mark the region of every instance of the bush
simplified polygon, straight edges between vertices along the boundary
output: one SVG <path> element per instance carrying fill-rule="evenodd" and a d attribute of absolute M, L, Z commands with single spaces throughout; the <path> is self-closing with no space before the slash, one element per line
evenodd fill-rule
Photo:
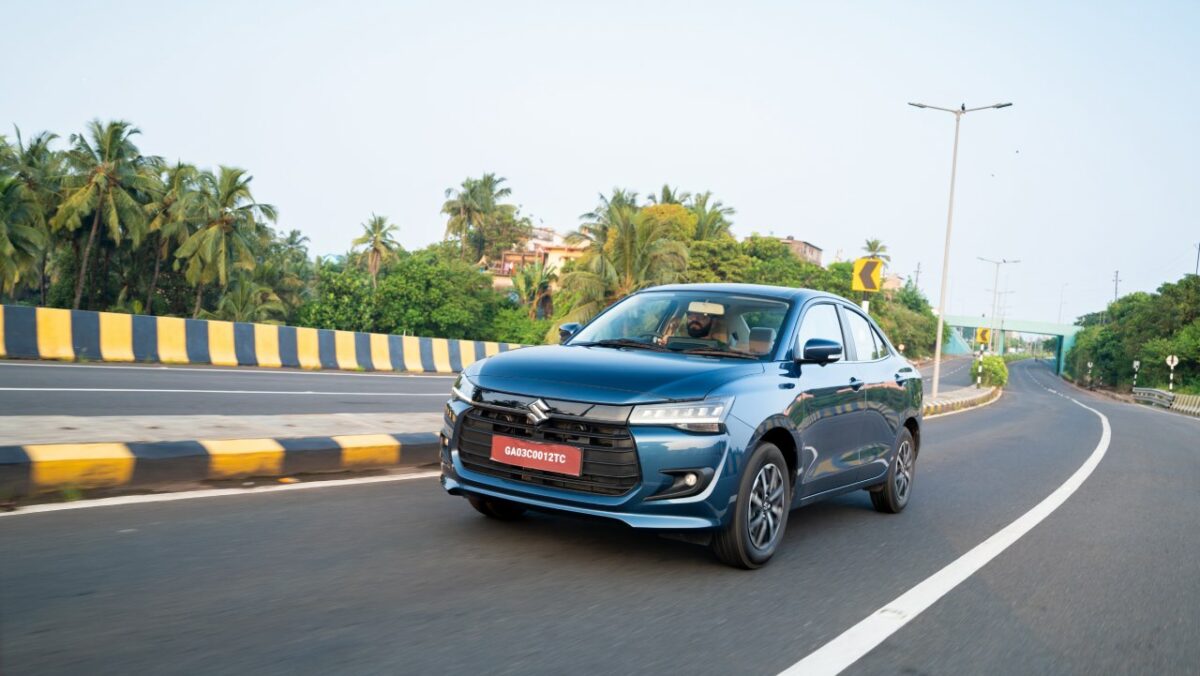
<path fill-rule="evenodd" d="M 502 307 L 497 312 L 492 325 L 492 339 L 496 341 L 529 345 L 539 345 L 543 343 L 551 327 L 555 323 L 550 319 L 537 320 L 529 318 L 527 309 L 520 307 Z"/>
<path fill-rule="evenodd" d="M 1008 378 L 1008 370 L 1003 358 L 996 355 L 988 355 L 983 358 L 982 363 L 982 382 L 984 385 L 1002 387 L 1006 385 Z"/>

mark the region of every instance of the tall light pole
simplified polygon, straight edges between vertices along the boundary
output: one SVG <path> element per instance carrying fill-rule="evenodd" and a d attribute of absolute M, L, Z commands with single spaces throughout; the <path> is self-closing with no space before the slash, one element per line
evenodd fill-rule
<path fill-rule="evenodd" d="M 1005 264 L 1015 264 L 1020 263 L 1020 260 L 1010 260 L 1006 259 L 994 260 L 981 257 L 976 257 L 981 261 L 987 262 L 995 265 L 995 272 L 993 288 L 993 302 L 991 318 L 992 330 L 992 340 L 989 344 L 989 348 L 994 352 L 995 335 L 998 327 L 996 323 L 997 307 L 999 294 L 998 283 L 1000 267 Z"/>
<path fill-rule="evenodd" d="M 1065 298 L 1065 290 L 1069 283 L 1063 283 L 1060 292 L 1060 303 L 1058 313 L 1058 323 L 1061 324 L 1062 322 L 1062 316 Z"/>
<path fill-rule="evenodd" d="M 919 108 L 937 110 L 950 113 L 955 116 L 955 133 L 953 149 L 948 212 L 938 310 L 937 332 L 935 339 L 935 350 L 933 381 L 931 397 L 938 397 L 939 387 L 943 331 L 948 278 L 948 272 L 952 226 L 958 143 L 961 118 L 966 113 L 987 109 L 997 109 L 1011 106 L 1011 103 L 1001 103 L 975 108 L 967 109 L 963 103 L 958 110 L 919 103 L 910 102 L 909 105 Z"/>

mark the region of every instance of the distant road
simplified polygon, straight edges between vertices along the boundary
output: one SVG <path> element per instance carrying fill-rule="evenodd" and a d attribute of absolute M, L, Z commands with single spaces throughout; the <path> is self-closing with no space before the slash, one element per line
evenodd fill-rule
<path fill-rule="evenodd" d="M 971 367 L 974 360 L 969 356 L 951 356 L 943 358 L 941 373 L 941 379 L 940 390 L 956 389 L 974 385 L 975 379 Z M 919 368 L 925 383 L 925 393 L 927 397 L 930 393 L 932 385 L 933 363 L 931 362 Z"/>
<path fill-rule="evenodd" d="M 300 413 L 342 413 L 437 412 L 442 408 L 454 376 L 417 376 L 381 373 L 314 372 L 290 370 L 182 366 L 70 364 L 61 363 L 0 361 L 0 416 L 39 415 L 194 415 L 198 414 L 257 415 Z"/>

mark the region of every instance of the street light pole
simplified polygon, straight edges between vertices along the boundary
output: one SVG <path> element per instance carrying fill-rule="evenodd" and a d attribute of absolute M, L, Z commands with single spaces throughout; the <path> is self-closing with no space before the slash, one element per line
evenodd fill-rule
<path fill-rule="evenodd" d="M 952 113 L 955 117 L 955 133 L 952 158 L 952 166 L 949 201 L 938 309 L 938 316 L 935 343 L 934 367 L 931 397 L 938 397 L 939 386 L 945 312 L 952 227 L 958 146 L 961 118 L 964 114 L 990 108 L 998 109 L 1011 106 L 1011 103 L 1000 103 L 966 110 L 964 103 L 958 110 L 919 103 L 910 102 L 909 105 L 924 109 L 932 109 Z"/>
<path fill-rule="evenodd" d="M 1062 316 L 1065 298 L 1065 290 L 1069 283 L 1063 283 L 1063 284 L 1060 290 L 1060 302 L 1058 314 L 1058 323 L 1061 324 L 1062 322 Z"/>
<path fill-rule="evenodd" d="M 979 260 L 996 265 L 993 288 L 993 302 L 991 318 L 992 330 L 992 341 L 989 342 L 989 349 L 995 352 L 994 345 L 996 338 L 996 332 L 997 326 L 996 321 L 999 292 L 998 283 L 1000 266 L 1004 264 L 1013 264 L 1020 263 L 1020 260 L 1006 260 L 1008 259 L 993 260 L 981 257 L 977 257 Z"/>

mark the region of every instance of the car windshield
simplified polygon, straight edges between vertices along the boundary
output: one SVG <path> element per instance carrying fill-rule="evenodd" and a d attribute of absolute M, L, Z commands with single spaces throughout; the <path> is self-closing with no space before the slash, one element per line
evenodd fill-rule
<path fill-rule="evenodd" d="M 576 345 L 677 352 L 722 358 L 769 360 L 774 353 L 788 309 L 787 302 L 731 294 L 684 291 L 643 292 L 627 298 L 597 318 L 569 340 L 567 344 Z"/>

